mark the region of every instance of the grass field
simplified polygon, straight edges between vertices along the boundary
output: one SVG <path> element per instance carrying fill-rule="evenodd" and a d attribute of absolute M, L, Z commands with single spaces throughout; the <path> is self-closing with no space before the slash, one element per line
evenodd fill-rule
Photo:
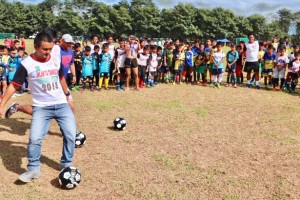
<path fill-rule="evenodd" d="M 58 168 L 62 145 L 62 138 L 58 127 L 54 121 L 43 144 L 43 152 L 40 178 L 28 184 L 24 185 L 17 181 L 19 174 L 25 171 L 27 162 L 26 153 L 30 122 L 30 117 L 18 112 L 10 119 L 0 119 L 1 140 L 0 145 L 0 199 L 168 199 L 223 199 L 227 200 L 250 199 L 300 199 L 300 146 L 299 123 L 300 116 L 299 97 L 277 92 L 239 88 L 222 88 L 221 90 L 196 86 L 160 85 L 156 88 L 146 89 L 141 92 L 118 92 L 114 90 L 82 94 L 74 91 L 73 96 L 76 101 L 76 115 L 78 128 L 87 134 L 87 143 L 83 148 L 76 149 L 74 165 L 82 171 L 82 182 L 79 187 L 71 191 L 61 190 L 58 183 Z M 123 116 L 128 122 L 126 132 L 116 132 L 111 129 L 112 121 L 119 116 Z M 30 95 L 24 95 L 8 102 L 30 103 Z"/>

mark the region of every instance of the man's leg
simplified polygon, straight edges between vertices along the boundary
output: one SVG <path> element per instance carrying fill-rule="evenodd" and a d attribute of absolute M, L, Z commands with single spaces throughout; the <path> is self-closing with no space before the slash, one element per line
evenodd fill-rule
<path fill-rule="evenodd" d="M 132 68 L 132 70 L 134 77 L 136 89 L 139 89 L 139 83 L 138 79 L 139 81 L 138 74 L 138 69 L 139 68 L 136 67 Z"/>
<path fill-rule="evenodd" d="M 50 122 L 54 115 L 54 106 L 49 106 L 51 107 L 34 107 L 33 110 L 32 122 L 31 124 L 29 141 L 27 150 L 28 166 L 27 164 L 28 171 L 20 175 L 19 179 L 24 182 L 29 182 L 34 178 L 38 178 L 40 175 L 40 166 L 41 148 L 42 142 L 48 131 L 50 124 Z"/>
<path fill-rule="evenodd" d="M 58 123 L 62 132 L 63 140 L 63 145 L 61 161 L 60 166 L 61 169 L 67 167 L 71 166 L 72 164 L 74 153 L 75 146 L 76 128 L 75 118 L 73 113 L 68 104 L 61 104 L 57 106 L 55 110 L 56 114 L 56 120 Z"/>

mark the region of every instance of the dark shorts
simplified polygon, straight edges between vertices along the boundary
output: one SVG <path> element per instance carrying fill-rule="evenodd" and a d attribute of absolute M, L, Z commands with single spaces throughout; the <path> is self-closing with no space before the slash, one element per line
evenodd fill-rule
<path fill-rule="evenodd" d="M 245 63 L 244 72 L 251 73 L 252 71 L 252 70 L 257 73 L 259 72 L 259 63 L 257 62 L 247 62 Z"/>
<path fill-rule="evenodd" d="M 273 69 L 263 69 L 263 71 L 262 71 L 265 77 L 266 76 L 272 76 L 273 72 Z"/>
<path fill-rule="evenodd" d="M 125 68 L 134 68 L 138 67 L 137 59 L 135 58 L 127 58 L 126 57 L 125 61 L 124 65 L 125 63 Z"/>
<path fill-rule="evenodd" d="M 83 81 L 86 82 L 88 80 L 92 80 L 94 78 L 91 76 L 85 76 L 87 77 L 83 77 Z"/>
<path fill-rule="evenodd" d="M 120 68 L 119 69 L 118 74 L 125 74 L 126 71 L 124 67 Z"/>
<path fill-rule="evenodd" d="M 224 74 L 223 73 L 223 69 L 212 69 L 213 76 L 214 75 Z"/>
<path fill-rule="evenodd" d="M 236 73 L 236 65 L 232 65 L 231 68 L 227 67 L 226 70 L 226 72 L 231 73 Z"/>
<path fill-rule="evenodd" d="M 106 78 L 110 76 L 109 72 L 102 72 L 101 74 L 100 72 L 100 77 L 105 77 Z"/>
<path fill-rule="evenodd" d="M 7 81 L 7 77 L 5 76 L 0 76 L 0 82 L 6 82 Z"/>

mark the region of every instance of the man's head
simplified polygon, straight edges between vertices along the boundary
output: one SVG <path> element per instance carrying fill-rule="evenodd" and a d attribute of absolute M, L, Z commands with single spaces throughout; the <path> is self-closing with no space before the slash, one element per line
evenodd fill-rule
<path fill-rule="evenodd" d="M 72 36 L 69 34 L 65 34 L 62 36 L 62 40 L 61 47 L 66 50 L 70 48 L 71 48 L 74 43 Z"/>
<path fill-rule="evenodd" d="M 250 34 L 248 35 L 249 43 L 254 43 L 255 39 L 254 34 Z"/>
<path fill-rule="evenodd" d="M 113 37 L 110 35 L 106 37 L 106 39 L 108 43 L 108 44 L 112 44 L 113 42 Z"/>
<path fill-rule="evenodd" d="M 47 33 L 52 36 L 53 40 L 54 44 L 55 43 L 60 40 L 58 40 L 58 35 L 56 31 L 50 28 L 45 28 L 45 30 L 44 28 L 42 32 Z"/>
<path fill-rule="evenodd" d="M 204 51 L 205 47 L 205 46 L 202 42 L 200 45 L 200 51 Z"/>
<path fill-rule="evenodd" d="M 74 44 L 74 48 L 76 52 L 79 52 L 81 49 L 81 44 L 77 42 L 77 43 Z"/>
<path fill-rule="evenodd" d="M 121 49 L 124 49 L 125 45 L 125 40 L 124 39 L 120 39 L 119 41 L 119 45 Z"/>
<path fill-rule="evenodd" d="M 134 35 L 130 35 L 129 38 L 129 44 L 134 44 L 136 41 L 136 37 Z"/>
<path fill-rule="evenodd" d="M 279 50 L 280 56 L 284 56 L 285 52 L 285 49 L 282 47 L 280 47 Z"/>
<path fill-rule="evenodd" d="M 35 50 L 34 54 L 37 58 L 42 60 L 46 60 L 50 54 L 54 44 L 53 42 L 53 38 L 50 34 L 43 32 L 39 33 L 38 33 L 34 40 L 34 46 Z"/>
<path fill-rule="evenodd" d="M 96 45 L 98 43 L 98 39 L 99 40 L 97 35 L 93 35 L 91 39 L 91 43 L 94 45 Z"/>

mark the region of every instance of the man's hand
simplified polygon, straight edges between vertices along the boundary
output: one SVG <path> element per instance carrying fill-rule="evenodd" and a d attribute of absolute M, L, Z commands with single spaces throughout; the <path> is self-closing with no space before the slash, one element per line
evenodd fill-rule
<path fill-rule="evenodd" d="M 75 84 L 76 82 L 76 76 L 73 75 L 72 82 L 72 84 Z"/>

